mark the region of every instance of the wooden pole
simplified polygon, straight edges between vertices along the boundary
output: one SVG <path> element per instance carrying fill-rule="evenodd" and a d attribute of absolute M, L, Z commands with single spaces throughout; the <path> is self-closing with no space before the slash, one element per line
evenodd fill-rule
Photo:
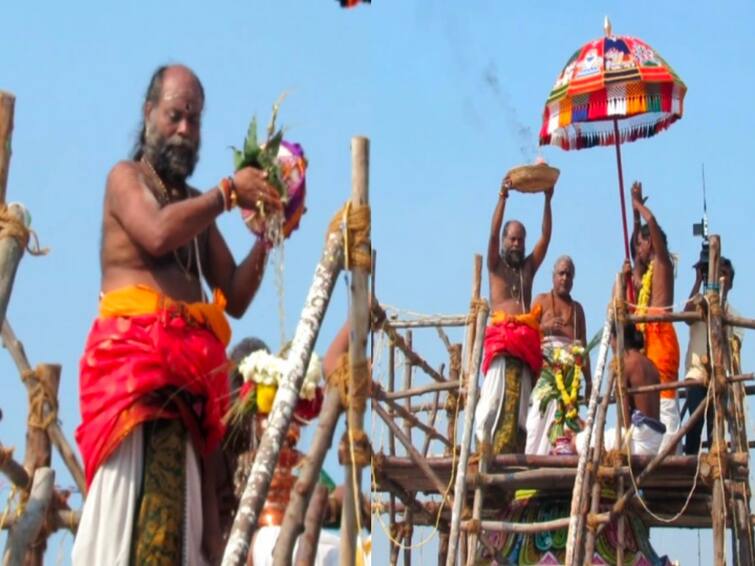
<path fill-rule="evenodd" d="M 622 434 L 629 419 L 629 415 L 624 414 L 624 404 L 620 401 L 628 397 L 626 380 L 624 374 L 624 359 L 625 349 L 623 328 L 626 320 L 626 313 L 624 297 L 626 297 L 626 281 L 622 276 L 617 276 L 617 282 L 621 299 L 615 302 L 615 310 L 617 317 L 616 346 L 616 368 L 615 391 L 620 402 L 616 403 L 617 424 L 615 434 L 615 447 L 620 450 L 622 443 Z M 616 549 L 616 558 L 617 564 L 624 564 L 625 534 L 625 524 L 626 520 L 625 513 L 620 513 L 618 520 L 618 533 Z M 619 476 L 617 488 L 617 496 L 622 498 L 624 491 L 624 478 Z M 616 459 L 614 465 L 617 472 L 620 466 L 620 461 Z"/>
<path fill-rule="evenodd" d="M 37 469 L 51 467 L 52 453 L 52 448 L 49 436 L 46 429 L 46 420 L 50 418 L 57 418 L 57 398 L 60 380 L 61 365 L 40 364 L 35 372 L 37 384 L 29 388 L 29 416 L 27 424 L 25 460 L 24 466 L 32 477 Z M 29 550 L 25 561 L 28 566 L 43 565 L 47 534 L 42 530 Z"/>
<path fill-rule="evenodd" d="M 388 392 L 384 393 L 383 398 L 386 400 L 390 399 L 395 400 L 436 392 L 459 389 L 460 384 L 459 380 L 451 380 L 441 383 L 433 383 L 426 385 L 395 392 Z"/>
<path fill-rule="evenodd" d="M 6 200 L 7 186 L 10 162 L 12 151 L 12 135 L 14 120 L 14 114 L 15 98 L 11 93 L 0 91 L 0 204 L 4 204 Z"/>
<path fill-rule="evenodd" d="M 24 252 L 24 246 L 14 237 L 7 235 L 0 239 L 0 321 L 5 319 L 6 312 L 14 282 L 17 269 Z M 27 227 L 27 221 L 25 209 L 20 205 L 15 205 L 8 206 L 7 213 L 18 222 Z"/>
<path fill-rule="evenodd" d="M 487 302 L 482 302 L 477 312 L 476 325 L 474 330 L 475 338 L 469 359 L 472 363 L 467 372 L 467 396 L 465 405 L 464 426 L 462 434 L 461 450 L 457 467 L 452 512 L 451 527 L 449 535 L 449 547 L 446 566 L 455 566 L 459 550 L 460 528 L 461 516 L 466 497 L 466 476 L 473 433 L 473 424 L 474 412 L 477 402 L 478 377 L 483 349 L 484 332 L 489 310 Z"/>
<path fill-rule="evenodd" d="M 468 315 L 446 315 L 442 316 L 425 317 L 417 320 L 390 320 L 390 325 L 395 329 L 409 328 L 448 327 L 460 327 L 467 326 L 470 322 Z"/>
<path fill-rule="evenodd" d="M 21 517 L 17 521 L 10 530 L 6 544 L 4 556 L 4 566 L 21 566 L 30 544 L 37 538 L 47 515 L 53 492 L 55 475 L 54 470 L 46 467 L 40 467 L 34 473 L 32 486 L 28 502 Z"/>
<path fill-rule="evenodd" d="M 442 493 L 443 485 L 433 473 L 422 456 L 413 448 L 412 437 L 412 422 L 404 418 L 404 428 L 405 440 L 401 437 L 400 430 L 393 431 L 399 433 L 395 435 L 404 446 L 410 457 L 414 459 L 420 469 L 431 479 L 438 490 Z M 404 546 L 403 553 L 404 557 L 403 566 L 411 566 L 411 546 L 413 535 L 413 512 L 411 508 L 407 507 L 404 514 Z M 405 356 L 404 361 L 403 390 L 411 389 L 413 368 L 411 360 Z M 408 350 L 413 351 L 413 334 L 411 330 L 406 330 L 405 340 Z M 411 398 L 405 398 L 405 415 L 411 408 Z M 399 413 L 399 406 L 395 405 L 394 410 Z M 392 423 L 387 423 L 390 429 Z M 409 492 L 415 498 L 416 494 Z"/>
<path fill-rule="evenodd" d="M 294 563 L 297 566 L 309 566 L 314 564 L 316 558 L 319 538 L 324 517 L 327 510 L 328 494 L 327 486 L 322 485 L 318 485 L 314 491 L 304 519 L 304 532 L 300 538 L 296 556 Z"/>
<path fill-rule="evenodd" d="M 256 527 L 260 512 L 264 504 L 283 441 L 288 430 L 304 377 L 317 336 L 334 287 L 337 275 L 341 268 L 343 252 L 343 236 L 339 233 L 330 233 L 322 256 L 316 270 L 290 349 L 288 370 L 278 388 L 270 415 L 244 489 L 222 560 L 223 566 L 240 566 L 245 563 L 249 552 L 251 539 Z"/>
<path fill-rule="evenodd" d="M 395 391 L 395 358 L 396 348 L 392 342 L 389 348 L 388 377 L 388 393 L 391 394 Z M 393 536 L 396 534 L 396 507 L 395 494 L 391 492 L 389 501 L 390 509 L 390 514 L 389 529 L 392 537 L 399 539 Z M 390 540 L 390 562 L 391 566 L 395 566 L 398 562 L 399 546 Z M 391 456 L 396 456 L 395 436 L 389 428 L 389 452 Z M 391 419 L 393 419 L 394 413 L 391 409 Z"/>
<path fill-rule="evenodd" d="M 57 420 L 48 424 L 47 431 L 52 442 L 58 450 L 83 497 L 86 495 L 86 483 L 82 467 L 76 455 L 64 435 Z M 30 374 L 31 368 L 22 343 L 16 336 L 7 318 L 2 324 L 2 329 L 1 333 L 4 347 L 8 350 L 21 376 Z M 28 390 L 35 385 L 36 379 L 21 379 Z M 45 409 L 49 411 L 49 406 Z"/>
<path fill-rule="evenodd" d="M 721 454 L 726 451 L 725 428 L 726 405 L 728 389 L 725 382 L 725 369 L 724 354 L 721 342 L 721 332 L 720 296 L 718 290 L 718 281 L 720 254 L 720 237 L 712 234 L 709 239 L 710 246 L 709 250 L 708 283 L 706 294 L 706 299 L 708 303 L 708 310 L 712 358 L 714 402 L 714 438 L 710 453 L 715 454 Z M 725 565 L 725 505 L 724 468 L 718 467 L 714 477 L 712 490 L 713 500 L 712 516 L 713 520 L 714 558 L 717 565 Z"/>
<path fill-rule="evenodd" d="M 334 388 L 328 388 L 325 397 L 315 433 L 313 437 L 310 450 L 302 465 L 298 478 L 293 487 L 273 554 L 273 566 L 282 566 L 290 564 L 297 538 L 304 529 L 306 520 L 305 515 L 310 504 L 310 500 L 316 488 L 322 466 L 328 450 L 332 444 L 335 429 L 343 409 L 339 392 Z"/>
<path fill-rule="evenodd" d="M 577 467 L 577 475 L 574 485 L 571 502 L 569 528 L 568 528 L 565 560 L 566 564 L 576 564 L 582 548 L 585 505 L 590 487 L 590 473 L 588 466 L 590 450 L 586 449 L 579 457 Z M 593 382 L 587 413 L 585 428 L 586 446 L 590 445 L 598 407 L 598 399 L 603 380 L 609 344 L 611 321 L 611 310 L 609 309 L 603 327 L 596 368 L 592 378 Z M 604 395 L 609 396 L 610 389 Z M 602 427 L 602 422 L 597 424 Z"/>
<path fill-rule="evenodd" d="M 356 370 L 366 363 L 367 337 L 370 325 L 369 296 L 369 269 L 355 265 L 351 266 L 349 360 L 351 371 L 350 392 L 367 391 L 368 383 L 357 383 L 354 379 L 367 380 L 367 374 Z M 346 564 L 354 564 L 356 559 L 356 543 L 358 534 L 357 513 L 361 514 L 361 466 L 352 462 L 349 454 L 349 460 L 345 467 L 345 487 L 341 521 L 340 560 Z M 351 205 L 355 207 L 369 205 L 369 140 L 364 137 L 353 137 L 351 144 L 352 168 L 352 184 Z M 353 402 L 346 410 L 347 428 L 350 433 L 362 433 L 365 407 Z M 371 256 L 370 243 L 363 252 Z"/>

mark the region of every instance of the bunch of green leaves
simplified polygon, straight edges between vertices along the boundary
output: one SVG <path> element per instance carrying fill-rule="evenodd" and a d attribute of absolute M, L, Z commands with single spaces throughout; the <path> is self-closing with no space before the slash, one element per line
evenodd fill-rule
<path fill-rule="evenodd" d="M 276 119 L 284 96 L 283 94 L 273 106 L 271 118 L 267 128 L 266 139 L 261 143 L 258 137 L 256 116 L 253 117 L 249 125 L 242 150 L 232 146 L 234 157 L 234 167 L 236 171 L 248 166 L 260 169 L 267 174 L 267 180 L 279 193 L 283 202 L 287 202 L 288 196 L 287 187 L 283 179 L 282 172 L 276 161 L 278 153 L 283 137 L 283 128 L 276 129 Z"/>

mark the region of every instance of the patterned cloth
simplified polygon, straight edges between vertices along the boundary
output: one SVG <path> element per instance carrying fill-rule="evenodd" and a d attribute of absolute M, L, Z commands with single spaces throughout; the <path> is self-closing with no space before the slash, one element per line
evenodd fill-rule
<path fill-rule="evenodd" d="M 132 543 L 132 563 L 169 566 L 182 563 L 182 529 L 184 514 L 185 472 L 186 446 L 185 431 L 180 421 L 172 420 L 166 421 L 151 421 L 144 429 L 144 468 L 142 489 Z"/>
<path fill-rule="evenodd" d="M 524 534 L 509 532 L 491 532 L 483 531 L 481 535 L 487 544 L 481 545 L 480 556 L 476 557 L 475 565 L 564 565 L 567 537 L 567 528 L 533 534 Z M 537 523 L 567 517 L 570 512 L 570 501 L 551 494 L 540 495 L 536 492 L 519 490 L 514 501 L 508 504 L 496 519 L 509 522 L 526 523 Z M 624 534 L 625 564 L 635 566 L 672 566 L 667 557 L 658 555 L 650 544 L 649 530 L 637 515 L 629 512 L 626 517 Z M 616 564 L 616 550 L 618 542 L 618 520 L 614 520 L 597 536 L 593 558 L 590 564 Z M 615 500 L 615 495 L 605 493 L 601 496 L 600 511 L 608 511 Z"/>
<path fill-rule="evenodd" d="M 87 484 L 91 483 L 97 469 L 137 425 L 156 419 L 179 419 L 184 422 L 200 452 L 209 453 L 217 446 L 224 433 L 222 417 L 227 411 L 229 392 L 225 347 L 231 335 L 223 315 L 222 297 L 216 297 L 215 304 L 174 302 L 146 286 L 134 286 L 108 293 L 101 299 L 100 316 L 93 324 L 80 365 L 80 399 L 82 422 L 75 434 L 83 457 Z"/>
<path fill-rule="evenodd" d="M 477 441 L 482 446 L 491 444 L 494 454 L 523 452 L 525 446 L 527 410 L 532 384 L 530 369 L 520 359 L 502 355 L 494 359 L 485 376 L 480 392 L 480 396 L 475 412 L 475 425 Z"/>
<path fill-rule="evenodd" d="M 627 142 L 646 137 L 650 137 L 667 128 L 683 115 L 683 102 L 687 87 L 662 57 L 646 43 L 634 37 L 612 35 L 589 42 L 576 51 L 568 61 L 559 76 L 546 102 L 540 134 L 540 145 L 556 145 L 566 150 L 587 148 L 597 145 L 615 145 L 614 118 L 618 118 L 620 142 Z"/>

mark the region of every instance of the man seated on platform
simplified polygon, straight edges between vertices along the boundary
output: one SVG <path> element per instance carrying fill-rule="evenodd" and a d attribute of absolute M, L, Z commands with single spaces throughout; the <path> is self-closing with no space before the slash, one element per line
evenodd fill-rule
<path fill-rule="evenodd" d="M 685 359 L 685 379 L 689 381 L 700 381 L 700 386 L 688 386 L 684 412 L 691 415 L 705 398 L 708 390 L 703 386 L 707 380 L 710 359 L 707 322 L 703 320 L 690 323 L 689 341 Z M 707 436 L 711 439 L 713 407 L 711 402 L 707 415 L 692 426 L 685 436 L 684 453 L 688 455 L 695 455 L 699 453 L 701 442 L 703 424 L 707 419 Z M 727 299 L 732 288 L 735 272 L 732 262 L 728 258 L 720 257 L 719 271 L 723 284 L 720 290 L 721 303 L 726 314 L 737 315 Z M 704 281 L 707 277 L 708 264 L 707 249 L 705 255 L 695 264 L 696 278 L 690 293 L 690 298 L 685 307 L 685 311 L 693 312 L 697 309 L 695 297 L 699 294 Z M 725 327 L 733 358 L 738 359 L 744 334 L 741 328 L 728 325 Z"/>
<path fill-rule="evenodd" d="M 627 449 L 631 455 L 656 455 L 660 449 L 667 428 L 660 420 L 660 396 L 658 391 L 629 394 L 620 397 L 623 420 L 620 433 L 621 446 L 616 446 L 616 429 L 605 429 L 603 438 L 606 451 L 618 449 L 626 455 Z M 642 351 L 644 344 L 642 335 L 631 322 L 624 325 L 624 338 L 623 375 L 617 377 L 625 391 L 630 388 L 659 384 L 661 380 L 657 368 Z M 585 430 L 574 436 L 574 447 L 580 455 L 586 447 Z M 616 354 L 616 328 L 614 323 L 611 333 L 611 344 Z M 595 446 L 596 430 L 592 429 L 591 446 Z"/>
<path fill-rule="evenodd" d="M 578 409 L 578 397 L 581 381 L 585 382 L 585 397 L 589 397 L 591 388 L 589 357 L 585 351 L 586 339 L 586 326 L 584 310 L 581 304 L 573 299 L 571 295 L 575 273 L 574 261 L 568 256 L 561 256 L 555 262 L 553 272 L 553 286 L 551 292 L 539 294 L 533 301 L 533 310 L 540 308 L 542 312 L 540 322 L 544 367 L 532 392 L 527 419 L 527 436 L 525 453 L 540 455 L 571 453 L 567 429 L 577 432 L 580 428 Z"/>
<path fill-rule="evenodd" d="M 633 288 L 638 291 L 636 314 L 649 314 L 671 312 L 674 300 L 674 265 L 667 246 L 667 238 L 651 211 L 644 204 L 647 199 L 643 197 L 641 184 L 635 181 L 631 190 L 634 215 L 634 228 L 632 236 L 632 242 L 635 252 L 635 260 L 633 274 Z M 646 355 L 655 365 L 660 375 L 661 383 L 667 384 L 677 382 L 680 362 L 680 348 L 673 322 L 649 322 L 637 325 L 644 337 Z M 680 427 L 680 415 L 676 389 L 669 389 L 661 392 L 661 420 L 666 426 L 667 432 L 666 442 Z M 681 442 L 676 447 L 676 452 L 681 454 Z M 645 224 L 641 225 L 640 217 L 645 220 Z"/>
<path fill-rule="evenodd" d="M 80 403 L 83 420 L 75 435 L 83 457 L 88 491 L 73 549 L 74 565 L 169 563 L 202 564 L 219 560 L 217 502 L 206 473 L 210 457 L 222 438 L 229 393 L 225 350 L 231 335 L 225 312 L 237 318 L 243 315 L 259 287 L 264 270 L 268 245 L 258 239 L 242 262 L 237 265 L 215 223 L 217 217 L 236 204 L 249 209 L 262 202 L 269 211 L 282 210 L 280 198 L 261 170 L 245 167 L 202 194 L 186 184 L 197 163 L 204 92 L 198 78 L 185 66 L 160 67 L 152 76 L 142 108 L 143 127 L 132 158 L 116 164 L 109 173 L 105 190 L 100 258 L 102 275 L 99 315 L 92 326 L 80 364 Z M 215 290 L 213 303 L 205 300 L 202 278 Z"/>
<path fill-rule="evenodd" d="M 539 375 L 542 364 L 539 325 L 539 309 L 530 312 L 533 279 L 546 254 L 551 235 L 551 202 L 553 186 L 545 191 L 542 234 L 530 255 L 525 256 L 525 227 L 517 220 L 509 220 L 503 227 L 503 254 L 501 254 L 500 237 L 505 207 L 511 185 L 508 176 L 503 183 L 493 216 L 487 258 L 493 324 L 486 329 L 484 347 L 483 372 L 485 376 L 475 414 L 476 435 L 482 449 L 492 448 L 493 454 L 523 452 L 525 445 L 527 411 L 533 378 Z"/>

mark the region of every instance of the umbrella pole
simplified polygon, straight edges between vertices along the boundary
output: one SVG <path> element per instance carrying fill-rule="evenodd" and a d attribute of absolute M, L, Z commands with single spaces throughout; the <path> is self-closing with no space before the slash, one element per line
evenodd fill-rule
<path fill-rule="evenodd" d="M 625 258 L 630 261 L 630 253 L 627 218 L 625 202 L 625 198 L 623 176 L 623 172 L 620 149 L 620 137 L 618 125 L 618 118 L 613 118 L 616 154 L 618 171 L 620 199 L 622 218 L 623 232 L 625 252 Z M 635 303 L 635 296 L 633 282 L 631 276 L 627 278 L 627 288 L 630 302 Z"/>

